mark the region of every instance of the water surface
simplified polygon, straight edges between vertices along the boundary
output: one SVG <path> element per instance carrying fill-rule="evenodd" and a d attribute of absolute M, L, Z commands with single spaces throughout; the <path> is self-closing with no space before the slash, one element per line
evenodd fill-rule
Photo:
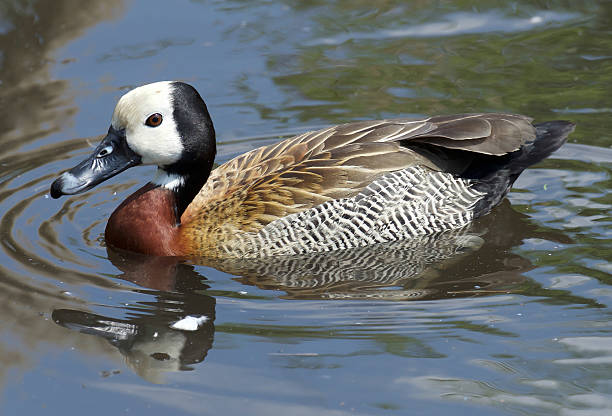
<path fill-rule="evenodd" d="M 612 135 L 609 128 L 612 109 L 612 2 L 493 2 L 345 1 L 274 2 L 268 1 L 108 1 L 85 6 L 76 0 L 12 1 L 0 4 L 0 136 L 0 377 L 2 414 L 281 414 L 501 414 L 604 415 L 612 412 L 612 328 L 609 323 L 612 298 L 612 195 Z M 55 201 L 48 196 L 48 186 L 59 173 L 84 158 L 106 130 L 117 98 L 138 84 L 174 78 L 192 83 L 203 94 L 216 126 L 220 163 L 248 150 L 311 129 L 354 120 L 478 111 L 503 111 L 527 114 L 539 121 L 568 118 L 578 124 L 568 143 L 550 158 L 525 172 L 500 208 L 467 228 L 440 236 L 335 255 L 253 262 L 173 261 L 118 253 L 106 248 L 102 237 L 106 220 L 117 204 L 151 177 L 154 168 L 134 168 L 87 193 Z"/>

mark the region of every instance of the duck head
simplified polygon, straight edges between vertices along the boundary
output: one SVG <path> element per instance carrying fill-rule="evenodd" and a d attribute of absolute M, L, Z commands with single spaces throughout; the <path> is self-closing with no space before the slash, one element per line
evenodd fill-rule
<path fill-rule="evenodd" d="M 158 171 L 153 183 L 174 190 L 186 186 L 193 177 L 197 177 L 199 182 L 205 182 L 212 168 L 216 151 L 214 128 L 206 106 L 198 92 L 190 85 L 175 81 L 165 81 L 142 86 L 130 91 L 120 98 L 115 108 L 108 133 L 89 157 L 56 179 L 51 186 L 50 193 L 53 198 L 84 192 L 131 167 L 139 165 L 158 165 Z"/>

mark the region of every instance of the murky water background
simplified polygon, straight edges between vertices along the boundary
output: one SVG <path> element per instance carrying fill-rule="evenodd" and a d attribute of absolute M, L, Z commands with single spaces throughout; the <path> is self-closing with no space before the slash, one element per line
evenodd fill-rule
<path fill-rule="evenodd" d="M 612 326 L 610 320 L 612 297 L 612 179 L 612 3 L 604 1 L 429 2 L 415 1 L 107 1 L 103 2 L 11 0 L 0 2 L 0 128 L 0 414 L 209 414 L 240 415 L 501 414 L 606 415 L 612 413 Z M 85 156 L 108 126 L 114 103 L 123 92 L 142 83 L 177 78 L 195 84 L 206 100 L 219 136 L 219 163 L 247 150 L 305 130 L 352 120 L 476 111 L 505 111 L 529 114 L 537 120 L 570 119 L 579 124 L 569 143 L 548 160 L 525 172 L 503 205 L 465 231 L 435 238 L 340 255 L 263 262 L 185 263 L 107 252 L 102 235 L 106 220 L 116 205 L 153 174 L 153 168 L 135 168 L 83 195 L 54 201 L 46 194 L 53 177 Z M 175 326 L 176 321 L 191 315 L 193 328 Z"/>

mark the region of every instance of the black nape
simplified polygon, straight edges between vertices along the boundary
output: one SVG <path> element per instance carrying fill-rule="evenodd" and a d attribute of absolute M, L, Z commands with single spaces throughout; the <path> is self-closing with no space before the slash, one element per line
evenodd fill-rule
<path fill-rule="evenodd" d="M 183 176 L 184 180 L 183 184 L 173 190 L 176 203 L 175 210 L 177 225 L 180 225 L 180 219 L 182 215 L 206 182 L 210 173 L 210 169 L 207 173 L 193 175 L 189 174 Z"/>
<path fill-rule="evenodd" d="M 175 171 L 186 170 L 192 170 L 194 164 L 208 163 L 212 166 L 216 152 L 216 140 L 214 127 L 205 103 L 195 88 L 187 84 L 179 82 L 174 82 L 172 95 L 173 107 L 173 115 L 183 147 L 183 152 L 179 161 L 171 169 Z"/>
<path fill-rule="evenodd" d="M 181 216 L 205 183 L 212 169 L 216 153 L 216 140 L 214 127 L 205 103 L 195 88 L 188 84 L 180 82 L 172 82 L 173 117 L 175 121 L 183 149 L 181 156 L 178 161 L 171 165 L 164 166 L 164 170 L 170 174 L 176 174 L 184 178 L 183 185 L 175 189 L 177 222 L 180 222 Z"/>

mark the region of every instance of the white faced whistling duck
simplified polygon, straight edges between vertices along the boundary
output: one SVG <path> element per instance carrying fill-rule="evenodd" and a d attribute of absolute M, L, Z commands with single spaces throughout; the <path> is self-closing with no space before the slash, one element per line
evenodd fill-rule
<path fill-rule="evenodd" d="M 564 120 L 533 124 L 527 116 L 500 113 L 436 116 L 418 120 L 398 119 L 354 122 L 309 132 L 247 152 L 213 169 L 216 147 L 214 127 L 204 101 L 193 87 L 181 82 L 159 82 L 137 88 L 125 94 L 116 105 L 108 133 L 90 157 L 60 176 L 51 186 L 52 198 L 83 192 L 133 166 L 155 164 L 158 168 L 154 179 L 123 201 L 110 217 L 105 230 L 106 244 L 120 249 L 160 256 L 253 257 L 300 254 L 346 249 L 403 239 L 462 227 L 498 205 L 523 170 L 547 157 L 564 143 L 575 124 Z"/>

